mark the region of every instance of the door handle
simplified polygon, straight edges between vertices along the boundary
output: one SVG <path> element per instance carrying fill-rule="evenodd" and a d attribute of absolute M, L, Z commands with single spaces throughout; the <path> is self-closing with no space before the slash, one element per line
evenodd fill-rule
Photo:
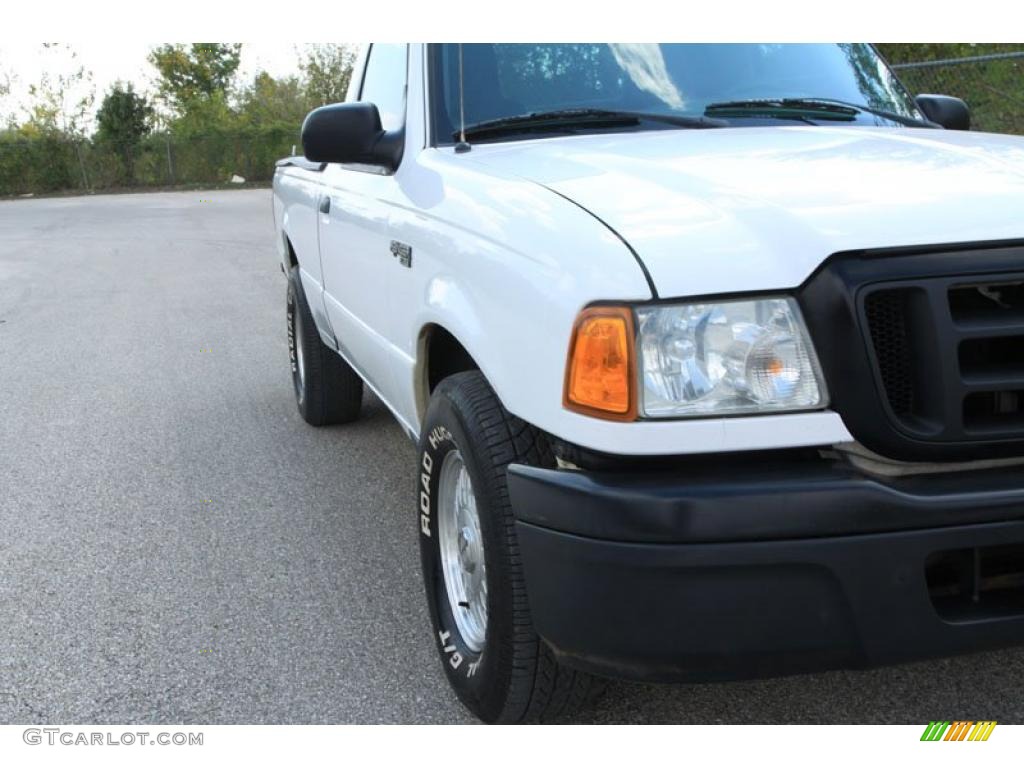
<path fill-rule="evenodd" d="M 324 214 L 328 214 L 330 212 L 331 204 L 331 200 L 330 196 L 324 196 L 321 200 L 319 204 L 319 211 Z"/>

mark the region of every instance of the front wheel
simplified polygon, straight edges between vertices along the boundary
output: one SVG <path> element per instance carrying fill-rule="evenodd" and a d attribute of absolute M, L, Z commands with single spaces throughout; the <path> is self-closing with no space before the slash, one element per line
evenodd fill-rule
<path fill-rule="evenodd" d="M 554 461 L 544 436 L 528 424 L 506 412 L 482 375 L 475 371 L 456 374 L 442 381 L 432 395 L 419 445 L 417 500 L 422 568 L 434 634 L 446 676 L 462 703 L 483 721 L 506 723 L 563 719 L 598 690 L 592 677 L 559 665 L 533 629 L 506 480 L 507 465 L 516 462 L 550 467 Z"/>

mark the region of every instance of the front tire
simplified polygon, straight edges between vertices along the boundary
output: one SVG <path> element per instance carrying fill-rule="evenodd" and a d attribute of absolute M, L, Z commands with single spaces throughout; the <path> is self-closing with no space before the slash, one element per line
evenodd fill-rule
<path fill-rule="evenodd" d="M 304 420 L 314 426 L 352 422 L 359 416 L 363 394 L 363 382 L 348 364 L 334 351 L 325 345 L 321 339 L 303 290 L 298 266 L 293 266 L 289 272 L 286 300 L 289 356 L 297 407 Z"/>
<path fill-rule="evenodd" d="M 553 467 L 554 460 L 546 440 L 538 430 L 506 412 L 481 373 L 474 371 L 454 375 L 441 382 L 431 397 L 419 446 L 417 502 L 423 575 L 434 634 L 446 676 L 462 703 L 482 721 L 504 723 L 550 721 L 565 718 L 599 689 L 592 677 L 561 666 L 533 629 L 506 478 L 507 465 L 514 462 Z"/>

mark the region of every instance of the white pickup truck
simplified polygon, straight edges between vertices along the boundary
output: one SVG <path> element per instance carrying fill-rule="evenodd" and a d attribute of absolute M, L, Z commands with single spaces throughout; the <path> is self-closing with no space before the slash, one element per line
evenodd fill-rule
<path fill-rule="evenodd" d="M 364 383 L 384 402 L 420 450 L 410 474 L 410 519 L 419 530 L 423 576 L 436 645 L 448 679 L 465 706 L 485 721 L 512 722 L 563 717 L 591 694 L 601 676 L 664 681 L 725 679 L 880 664 L 1024 642 L 1024 139 L 970 132 L 968 107 L 955 97 L 909 95 L 871 45 L 374 44 L 359 58 L 347 102 L 314 110 L 302 126 L 303 155 L 278 162 L 273 195 L 279 258 L 288 277 L 287 312 L 291 366 L 299 412 L 313 426 L 351 421 L 359 415 Z"/>

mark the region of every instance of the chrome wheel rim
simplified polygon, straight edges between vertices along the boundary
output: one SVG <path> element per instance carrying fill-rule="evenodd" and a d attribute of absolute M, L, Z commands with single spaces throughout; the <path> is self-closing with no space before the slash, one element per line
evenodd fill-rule
<path fill-rule="evenodd" d="M 483 544 L 477 507 L 470 477 L 460 452 L 454 450 L 447 454 L 442 465 L 439 483 L 438 510 L 438 534 L 442 571 L 451 612 L 463 641 L 471 651 L 478 653 L 483 649 L 487 624 L 487 586 Z"/>

